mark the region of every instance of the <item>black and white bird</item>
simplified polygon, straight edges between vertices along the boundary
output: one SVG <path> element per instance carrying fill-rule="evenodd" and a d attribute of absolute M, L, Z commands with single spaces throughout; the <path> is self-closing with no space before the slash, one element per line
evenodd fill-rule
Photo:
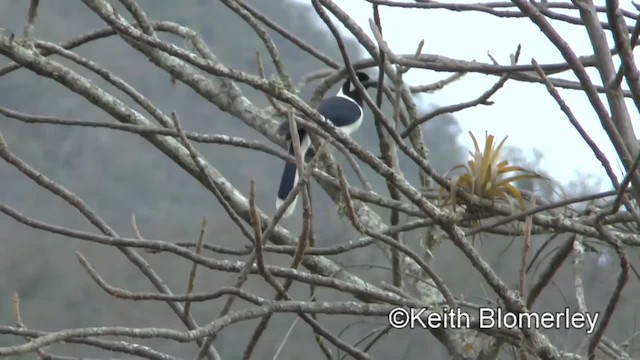
<path fill-rule="evenodd" d="M 347 135 L 351 134 L 359 128 L 363 119 L 363 95 L 348 78 L 343 84 L 336 95 L 324 98 L 321 102 L 317 110 L 324 118 L 332 122 L 336 127 Z M 298 183 L 298 175 L 296 163 L 291 162 L 287 162 L 283 171 L 277 195 L 276 204 L 278 210 L 283 204 L 285 199 Z M 303 159 L 312 142 L 306 130 L 299 126 L 298 131 L 300 142 Z M 357 76 L 361 84 L 366 88 L 377 85 L 375 81 L 371 81 L 368 75 L 362 72 L 356 72 Z M 290 216 L 295 208 L 297 197 L 289 206 L 284 213 L 284 217 Z M 287 131 L 287 135 L 290 137 L 288 124 L 288 120 L 283 123 L 283 129 Z M 289 144 L 289 154 L 294 155 L 293 144 Z"/>

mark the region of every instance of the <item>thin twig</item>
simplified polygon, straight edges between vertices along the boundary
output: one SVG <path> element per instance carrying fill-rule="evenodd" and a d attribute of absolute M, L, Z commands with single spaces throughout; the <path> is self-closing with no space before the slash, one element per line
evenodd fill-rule
<path fill-rule="evenodd" d="M 526 275 L 527 259 L 530 246 L 532 225 L 532 216 L 530 216 L 525 219 L 525 222 L 523 232 L 523 244 L 520 268 L 519 285 L 519 292 L 521 297 L 525 299 L 526 281 Z M 533 198 L 530 206 L 535 208 L 535 198 Z"/>
<path fill-rule="evenodd" d="M 27 17 L 27 23 L 24 29 L 24 36 L 26 40 L 33 44 L 34 36 L 34 30 L 35 20 L 38 14 L 38 10 L 39 0 L 31 0 L 29 5 Z"/>
<path fill-rule="evenodd" d="M 582 237 L 578 235 L 573 243 L 573 250 L 575 255 L 574 264 L 574 283 L 577 306 L 578 310 L 583 313 L 587 313 L 588 309 L 586 304 L 583 280 L 583 272 L 584 268 L 583 264 L 584 260 L 584 253 L 585 251 L 583 242 Z"/>
<path fill-rule="evenodd" d="M 601 339 L 604 335 L 604 332 L 607 327 L 620 300 L 622 292 L 628 280 L 629 264 L 625 249 L 618 239 L 614 238 L 602 224 L 605 215 L 612 213 L 613 208 L 609 211 L 604 211 L 599 214 L 596 220 L 595 226 L 602 238 L 614 248 L 620 260 L 620 272 L 617 281 L 603 315 L 591 337 L 588 348 L 588 359 L 595 360 L 595 352 Z"/>
<path fill-rule="evenodd" d="M 196 247 L 196 254 L 201 255 L 202 253 L 203 246 L 206 230 L 207 232 L 207 220 L 206 216 L 204 216 L 202 222 L 200 229 L 200 233 Z M 186 293 L 190 295 L 193 291 L 196 274 L 198 264 L 194 262 L 191 269 L 188 280 L 187 289 Z M 189 314 L 191 306 L 191 302 L 187 301 L 185 304 L 184 309 L 185 316 Z"/>
<path fill-rule="evenodd" d="M 187 150 L 193 162 L 199 170 L 201 176 L 205 179 L 216 198 L 233 222 L 237 225 L 241 232 L 252 244 L 254 240 L 250 232 L 246 229 L 239 216 L 222 194 L 204 167 L 202 157 L 194 148 L 187 138 L 181 126 L 176 112 L 172 110 L 171 117 L 175 128 L 178 133 L 182 144 Z"/>

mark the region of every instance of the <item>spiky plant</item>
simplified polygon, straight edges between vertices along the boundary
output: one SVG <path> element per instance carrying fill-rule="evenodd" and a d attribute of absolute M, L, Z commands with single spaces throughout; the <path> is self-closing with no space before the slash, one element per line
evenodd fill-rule
<path fill-rule="evenodd" d="M 469 152 L 471 159 L 465 164 L 460 164 L 452 168 L 449 172 L 464 168 L 463 173 L 452 177 L 449 197 L 444 200 L 445 206 L 450 200 L 455 209 L 456 203 L 456 193 L 458 189 L 462 189 L 481 198 L 488 199 L 494 202 L 501 199 L 506 200 L 509 204 L 513 204 L 513 200 L 517 201 L 521 209 L 525 210 L 525 204 L 521 192 L 512 184 L 518 180 L 531 179 L 546 179 L 544 177 L 520 166 L 509 165 L 508 160 L 501 159 L 501 152 L 507 136 L 495 146 L 495 136 L 485 134 L 485 145 L 482 152 L 473 133 L 469 132 L 474 144 L 475 152 Z"/>

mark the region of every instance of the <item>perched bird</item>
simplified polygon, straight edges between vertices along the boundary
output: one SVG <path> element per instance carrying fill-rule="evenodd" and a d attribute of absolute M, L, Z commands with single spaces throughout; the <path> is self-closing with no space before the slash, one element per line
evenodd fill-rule
<path fill-rule="evenodd" d="M 318 107 L 318 111 L 322 116 L 347 135 L 349 135 L 358 129 L 362 123 L 363 115 L 363 94 L 359 92 L 357 88 L 348 78 L 343 84 L 336 95 L 328 97 L 323 99 Z M 291 162 L 287 162 L 283 171 L 277 195 L 276 204 L 276 208 L 280 208 L 286 198 L 298 182 L 298 175 L 296 163 Z M 311 144 L 310 138 L 305 128 L 299 127 L 298 132 L 303 158 Z M 362 72 L 357 72 L 358 79 L 365 89 L 376 85 L 376 81 L 371 81 L 368 75 Z M 284 217 L 290 216 L 296 204 L 296 198 L 284 212 Z M 281 127 L 281 131 L 286 131 L 286 134 L 290 137 L 288 121 L 284 121 Z M 294 155 L 293 144 L 289 144 L 289 154 Z"/>

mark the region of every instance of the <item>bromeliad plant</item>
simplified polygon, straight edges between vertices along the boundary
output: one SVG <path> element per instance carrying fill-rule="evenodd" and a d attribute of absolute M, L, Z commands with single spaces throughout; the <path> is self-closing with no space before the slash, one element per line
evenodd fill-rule
<path fill-rule="evenodd" d="M 446 206 L 450 200 L 455 209 L 456 203 L 456 193 L 458 189 L 462 189 L 481 198 L 490 200 L 494 202 L 500 199 L 505 200 L 512 205 L 515 199 L 522 210 L 526 207 L 520 191 L 512 184 L 517 181 L 528 179 L 546 179 L 544 177 L 519 166 L 509 165 L 508 160 L 501 159 L 501 152 L 507 136 L 495 147 L 495 136 L 485 134 L 485 145 L 482 152 L 473 133 L 469 132 L 475 147 L 475 152 L 470 152 L 471 158 L 467 163 L 455 166 L 449 172 L 464 168 L 464 173 L 452 177 L 449 197 L 444 200 Z"/>

